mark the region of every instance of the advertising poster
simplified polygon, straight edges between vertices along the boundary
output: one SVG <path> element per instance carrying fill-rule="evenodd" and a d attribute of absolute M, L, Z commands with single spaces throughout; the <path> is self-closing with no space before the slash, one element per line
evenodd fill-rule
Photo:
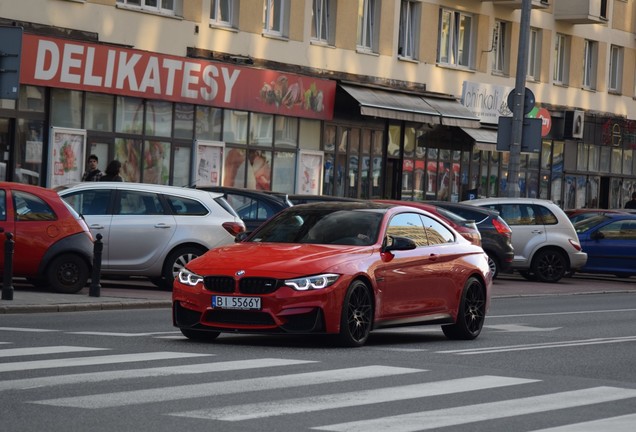
<path fill-rule="evenodd" d="M 196 160 L 195 171 L 196 175 L 195 182 L 197 186 L 221 186 L 224 151 L 224 143 L 215 141 L 204 141 L 198 140 L 196 143 Z"/>
<path fill-rule="evenodd" d="M 299 154 L 296 186 L 298 194 L 303 194 L 320 195 L 322 192 L 322 177 L 323 169 L 324 153 L 319 151 L 301 150 Z"/>
<path fill-rule="evenodd" d="M 79 129 L 72 129 L 51 127 L 51 140 L 48 171 L 49 175 L 47 186 L 51 188 L 67 184 L 81 181 L 83 171 L 86 157 L 86 131 Z"/>

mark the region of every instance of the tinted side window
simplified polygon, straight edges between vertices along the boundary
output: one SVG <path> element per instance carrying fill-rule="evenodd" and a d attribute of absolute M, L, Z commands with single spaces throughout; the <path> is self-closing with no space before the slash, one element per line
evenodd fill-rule
<path fill-rule="evenodd" d="M 16 213 L 15 217 L 16 221 L 34 221 L 55 220 L 57 219 L 56 215 L 48 204 L 38 197 L 29 193 L 18 191 L 13 191 L 13 202 Z"/>
<path fill-rule="evenodd" d="M 4 190 L 0 190 L 0 220 L 6 220 L 6 191 Z"/>
<path fill-rule="evenodd" d="M 127 191 L 123 190 L 120 192 L 119 207 L 119 214 L 126 215 L 158 215 L 164 213 L 161 203 L 157 194 L 145 192 L 133 191 Z"/>
<path fill-rule="evenodd" d="M 546 225 L 552 225 L 558 223 L 558 219 L 548 208 L 543 206 L 538 205 L 532 207 L 536 211 L 541 221 L 537 223 L 542 223 Z"/>
<path fill-rule="evenodd" d="M 77 212 L 84 215 L 103 215 L 108 214 L 108 207 L 110 202 L 111 192 L 110 190 L 86 190 L 68 194 L 63 196 L 63 199 Z"/>
<path fill-rule="evenodd" d="M 455 238 L 451 231 L 437 221 L 431 218 L 426 216 L 421 216 L 424 225 L 429 245 L 448 243 L 451 243 L 455 241 Z"/>
<path fill-rule="evenodd" d="M 178 215 L 201 216 L 208 214 L 208 210 L 203 204 L 196 200 L 187 198 L 169 195 L 165 195 L 165 197 L 168 202 L 173 214 Z"/>
<path fill-rule="evenodd" d="M 409 213 L 403 213 L 394 216 L 391 220 L 387 229 L 387 235 L 405 237 L 412 239 L 418 247 L 427 246 L 428 244 L 426 233 L 419 214 Z"/>
<path fill-rule="evenodd" d="M 503 204 L 499 206 L 500 208 L 500 216 L 510 225 L 533 225 L 542 224 L 540 216 L 535 213 L 534 206 L 530 204 Z"/>

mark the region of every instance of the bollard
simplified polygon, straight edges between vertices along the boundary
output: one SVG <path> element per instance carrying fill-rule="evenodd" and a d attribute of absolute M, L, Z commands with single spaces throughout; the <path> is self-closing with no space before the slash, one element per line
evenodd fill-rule
<path fill-rule="evenodd" d="M 89 288 L 89 296 L 94 297 L 100 297 L 100 291 L 101 287 L 100 282 L 101 265 L 102 257 L 103 244 L 101 241 L 102 235 L 98 233 L 95 240 L 94 245 L 93 267 L 92 269 L 91 284 Z"/>
<path fill-rule="evenodd" d="M 4 252 L 5 256 L 4 267 L 2 294 L 1 296 L 2 300 L 13 300 L 13 296 L 14 288 L 12 284 L 13 270 L 14 242 L 12 233 L 5 233 L 6 238 L 4 246 Z"/>

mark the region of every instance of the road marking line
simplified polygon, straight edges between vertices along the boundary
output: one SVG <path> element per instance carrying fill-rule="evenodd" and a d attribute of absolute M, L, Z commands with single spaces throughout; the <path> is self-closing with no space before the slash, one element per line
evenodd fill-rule
<path fill-rule="evenodd" d="M 294 374 L 199 384 L 175 386 L 132 391 L 128 391 L 35 401 L 33 403 L 48 405 L 95 409 L 100 408 L 126 406 L 148 403 L 170 401 L 241 393 L 246 392 L 279 389 L 348 381 L 391 376 L 405 374 L 426 372 L 427 370 L 385 366 L 367 366 L 361 367 Z"/>
<path fill-rule="evenodd" d="M 532 431 L 533 432 L 596 432 L 601 431 L 624 432 L 633 432 L 636 424 L 636 414 L 632 414 L 621 416 L 608 418 L 579 423 L 557 427 Z"/>
<path fill-rule="evenodd" d="M 539 332 L 552 331 L 557 330 L 563 327 L 551 327 L 545 328 L 529 326 L 522 324 L 503 324 L 501 325 L 484 325 L 484 328 L 492 329 L 497 330 L 508 332 Z"/>
<path fill-rule="evenodd" d="M 452 350 L 436 351 L 436 353 L 465 355 L 482 354 L 506 352 L 541 349 L 559 348 L 568 347 L 593 345 L 602 344 L 632 342 L 636 341 L 636 336 L 625 336 L 627 337 L 605 338 L 598 338 L 582 340 L 564 341 L 531 344 L 481 348 L 458 350 Z"/>
<path fill-rule="evenodd" d="M 168 414 L 174 416 L 213 420 L 238 421 L 292 414 L 303 413 L 397 401 L 464 392 L 537 382 L 538 380 L 492 376 L 473 377 L 448 380 L 351 392 L 316 396 L 267 402 L 189 411 Z"/>
<path fill-rule="evenodd" d="M 0 327 L 0 331 L 6 331 L 27 332 L 57 332 L 60 330 L 48 329 L 44 329 L 24 328 L 4 327 Z"/>
<path fill-rule="evenodd" d="M 199 374 L 272 367 L 297 365 L 316 362 L 308 360 L 294 360 L 270 358 L 263 359 L 244 360 L 163 367 L 95 372 L 75 374 L 0 381 L 0 391 L 35 388 L 39 387 L 86 383 L 93 383 L 117 380 L 121 379 L 154 377 L 176 375 Z"/>
<path fill-rule="evenodd" d="M 92 365 L 113 364 L 144 361 L 186 358 L 191 357 L 207 356 L 209 354 L 194 354 L 170 352 L 156 352 L 152 353 L 144 353 L 87 357 L 67 358 L 46 360 L 23 362 L 17 362 L 0 364 L 0 372 L 18 371 L 42 369 L 55 368 L 63 368 Z"/>
<path fill-rule="evenodd" d="M 580 311 L 562 312 L 540 313 L 523 314 L 505 315 L 488 315 L 487 319 L 504 318 L 531 317 L 536 316 L 549 316 L 568 315 L 572 315 L 585 314 L 587 315 L 595 313 L 606 313 L 629 312 L 635 312 L 636 309 L 632 308 L 633 309 L 625 309 L 603 310 L 594 310 Z"/>
<path fill-rule="evenodd" d="M 106 350 L 110 350 L 107 348 L 85 347 L 73 346 L 45 346 L 43 347 L 34 347 L 20 348 L 4 349 L 0 350 L 0 358 L 22 356 L 44 355 L 49 354 L 80 352 Z"/>
<path fill-rule="evenodd" d="M 611 387 L 598 387 L 592 388 L 502 401 L 420 412 L 402 415 L 391 416 L 375 419 L 350 422 L 316 427 L 311 429 L 338 432 L 363 431 L 411 432 L 441 428 L 451 426 L 470 424 L 477 422 L 504 418 L 596 404 L 636 397 L 636 389 L 630 389 Z"/>

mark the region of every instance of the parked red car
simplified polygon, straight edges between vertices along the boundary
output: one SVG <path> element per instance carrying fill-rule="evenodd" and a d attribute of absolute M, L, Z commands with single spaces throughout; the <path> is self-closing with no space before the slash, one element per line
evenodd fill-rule
<path fill-rule="evenodd" d="M 486 255 L 482 248 L 472 244 L 447 225 L 429 213 L 412 207 L 374 202 L 324 202 L 298 205 L 281 211 L 241 242 L 213 249 L 186 264 L 175 280 L 173 287 L 173 322 L 188 339 L 213 340 L 221 333 L 333 334 L 343 346 L 362 346 L 372 330 L 385 327 L 430 324 L 441 325 L 445 335 L 452 339 L 474 339 L 480 334 L 489 304 L 492 276 Z"/>
<path fill-rule="evenodd" d="M 93 239 L 86 224 L 80 216 L 60 198 L 56 191 L 42 187 L 10 182 L 0 182 L 0 229 L 5 233 L 0 236 L 0 273 L 4 273 L 6 233 L 12 233 L 14 242 L 13 276 L 26 278 L 36 285 L 49 286 L 55 291 L 62 293 L 75 293 L 85 286 L 90 275 L 93 256 Z"/>

